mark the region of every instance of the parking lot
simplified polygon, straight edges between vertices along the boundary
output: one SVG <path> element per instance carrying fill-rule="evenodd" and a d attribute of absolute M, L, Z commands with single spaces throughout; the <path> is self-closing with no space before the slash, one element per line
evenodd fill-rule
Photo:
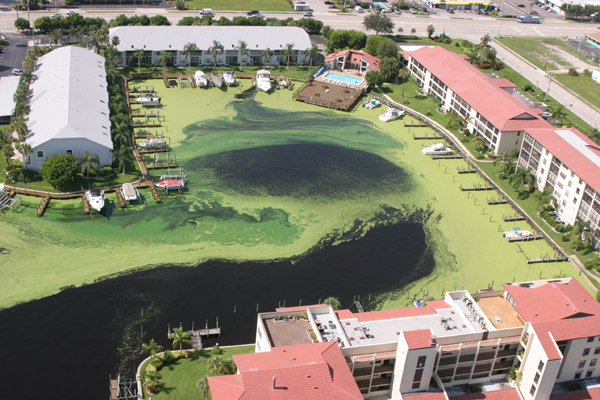
<path fill-rule="evenodd" d="M 10 76 L 12 69 L 21 69 L 26 54 L 28 49 L 28 45 L 29 37 L 13 33 L 2 33 L 6 38 L 9 44 L 1 47 L 2 51 L 0 54 L 0 76 Z"/>

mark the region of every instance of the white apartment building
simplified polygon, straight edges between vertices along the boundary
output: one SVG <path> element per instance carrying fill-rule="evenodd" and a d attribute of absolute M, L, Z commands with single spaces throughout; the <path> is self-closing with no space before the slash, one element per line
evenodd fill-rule
<path fill-rule="evenodd" d="M 537 188 L 542 191 L 550 187 L 556 200 L 555 207 L 560 218 L 571 225 L 578 221 L 585 223 L 589 221 L 591 231 L 594 235 L 597 245 L 600 239 L 600 147 L 580 131 L 574 128 L 549 128 L 545 129 L 528 129 L 524 137 L 517 165 L 522 168 L 530 169 L 535 176 Z"/>
<path fill-rule="evenodd" d="M 310 38 L 306 31 L 298 27 L 246 26 L 124 26 L 109 29 L 110 38 L 119 37 L 119 44 L 116 48 L 122 55 L 121 66 L 137 66 L 137 60 L 133 54 L 140 50 L 144 50 L 143 64 L 160 65 L 159 59 L 164 51 L 170 54 L 174 65 L 188 65 L 190 61 L 184 49 L 189 42 L 195 44 L 198 50 L 191 54 L 191 65 L 223 65 L 238 64 L 242 62 L 246 65 L 284 65 L 288 62 L 285 52 L 287 44 L 293 44 L 294 55 L 290 63 L 300 64 L 309 61 L 304 51 L 311 47 Z M 217 55 L 214 61 L 211 50 L 217 40 L 223 47 L 223 52 Z M 248 54 L 241 54 L 239 49 L 240 41 L 246 41 Z M 262 58 L 263 52 L 268 48 L 274 53 L 270 59 Z"/>
<path fill-rule="evenodd" d="M 542 118 L 543 111 L 530 102 L 516 89 L 516 85 L 506 79 L 501 79 L 492 74 L 484 74 L 469 63 L 467 56 L 454 53 L 438 46 L 424 46 L 414 50 L 402 52 L 412 76 L 421 87 L 423 93 L 434 97 L 440 102 L 443 112 L 455 112 L 464 118 L 467 130 L 472 134 L 481 136 L 494 154 L 498 155 L 520 149 L 525 129 L 550 127 L 551 125 Z"/>
<path fill-rule="evenodd" d="M 421 307 L 359 313 L 343 310 L 335 311 L 330 306 L 322 305 L 282 308 L 270 313 L 258 314 L 256 341 L 256 352 L 260 353 L 290 346 L 329 342 L 337 343 L 364 399 L 382 395 L 393 400 L 472 399 L 535 400 L 566 399 L 554 383 L 600 377 L 598 362 L 600 355 L 600 304 L 573 278 L 553 279 L 505 284 L 503 291 L 486 290 L 471 294 L 464 290 L 446 293 L 444 300 L 430 301 Z M 481 384 L 485 391 L 474 397 L 461 391 L 462 385 Z M 585 399 L 600 398 L 600 388 L 593 398 L 577 392 L 569 393 L 568 399 Z M 510 369 L 520 372 L 520 379 L 509 385 L 507 378 Z"/>

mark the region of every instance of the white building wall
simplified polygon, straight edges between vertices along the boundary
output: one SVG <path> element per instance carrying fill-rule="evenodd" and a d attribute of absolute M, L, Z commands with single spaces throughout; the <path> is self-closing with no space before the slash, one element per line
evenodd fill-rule
<path fill-rule="evenodd" d="M 79 138 L 77 139 L 52 139 L 33 148 L 29 156 L 30 162 L 26 167 L 29 169 L 39 170 L 42 164 L 53 154 L 66 154 L 69 149 L 75 157 L 82 156 L 86 149 L 90 155 L 98 155 L 99 159 L 99 167 L 107 166 L 112 164 L 112 151 L 104 146 L 86 139 Z M 43 152 L 42 158 L 37 156 L 39 151 Z"/>
<path fill-rule="evenodd" d="M 394 372 L 394 377 L 392 383 L 392 400 L 401 399 L 400 393 L 406 393 L 426 390 L 429 388 L 436 357 L 436 347 L 421 349 L 410 350 L 403 334 L 402 334 L 399 341 Z M 418 369 L 422 371 L 420 378 L 416 381 L 417 373 Z M 419 363 L 421 357 L 424 357 L 425 363 Z M 415 382 L 418 382 L 418 386 L 414 388 Z"/>
<path fill-rule="evenodd" d="M 565 349 L 564 357 L 557 381 L 560 382 L 586 378 L 588 374 L 592 374 L 588 377 L 596 377 L 600 375 L 600 370 L 598 370 L 598 361 L 600 357 L 600 343 L 597 337 L 591 337 L 590 339 L 586 338 L 571 340 Z"/>
<path fill-rule="evenodd" d="M 547 400 L 550 396 L 553 387 L 561 364 L 561 360 L 549 360 L 540 341 L 532 328 L 528 325 L 528 342 L 520 370 L 522 372 L 522 376 L 518 383 L 519 389 L 524 400 Z M 536 389 L 532 393 L 532 388 Z"/>
<path fill-rule="evenodd" d="M 262 352 L 266 352 L 271 350 L 269 339 L 265 329 L 263 321 L 260 315 L 258 315 L 257 320 L 257 329 L 255 343 L 255 352 L 257 353 Z"/>

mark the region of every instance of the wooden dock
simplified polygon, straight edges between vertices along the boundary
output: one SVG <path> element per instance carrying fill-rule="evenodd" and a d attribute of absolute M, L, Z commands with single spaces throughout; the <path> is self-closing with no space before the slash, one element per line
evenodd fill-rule
<path fill-rule="evenodd" d="M 84 211 L 86 214 L 90 214 L 90 209 L 89 204 L 87 198 L 85 194 L 84 194 L 80 197 L 82 197 Z"/>
<path fill-rule="evenodd" d="M 522 216 L 512 216 L 510 217 L 503 217 L 503 221 L 507 222 L 514 221 L 519 221 L 524 220 L 526 219 Z"/>
<path fill-rule="evenodd" d="M 155 153 L 168 152 L 170 149 L 167 147 L 164 148 L 156 149 L 138 150 L 140 154 L 148 154 Z"/>
<path fill-rule="evenodd" d="M 132 127 L 135 128 L 148 128 L 159 127 L 163 126 L 159 123 L 157 124 L 136 124 L 132 123 Z"/>
<path fill-rule="evenodd" d="M 514 242 L 529 241 L 538 240 L 544 238 L 540 235 L 530 235 L 532 236 L 513 238 L 507 238 L 508 242 Z"/>
<path fill-rule="evenodd" d="M 460 159 L 464 158 L 460 155 L 435 155 L 431 157 L 433 160 L 450 159 Z"/>
<path fill-rule="evenodd" d="M 507 202 L 508 201 L 504 199 L 501 199 L 497 200 L 487 200 L 487 204 L 490 205 L 506 204 Z"/>
<path fill-rule="evenodd" d="M 528 264 L 539 263 L 555 262 L 559 262 L 568 261 L 570 257 L 566 257 L 562 256 L 564 257 L 541 258 L 537 259 L 527 259 L 526 261 Z"/>
<path fill-rule="evenodd" d="M 358 312 L 360 313 L 364 312 L 364 310 L 362 304 L 361 305 L 360 301 L 356 300 L 355 299 L 354 304 Z"/>
<path fill-rule="evenodd" d="M 484 186 L 466 187 L 462 187 L 461 185 L 460 190 L 463 191 L 481 191 L 494 190 L 494 187 L 492 186 Z"/>
<path fill-rule="evenodd" d="M 161 198 L 156 189 L 152 181 L 148 180 L 148 186 L 154 198 L 157 203 L 161 203 L 162 202 Z"/>
<path fill-rule="evenodd" d="M 43 216 L 44 213 L 50 201 L 50 197 L 48 196 L 44 196 L 41 201 L 37 209 L 36 214 L 39 217 Z"/>
<path fill-rule="evenodd" d="M 456 173 L 461 174 L 467 174 L 476 173 L 478 172 L 474 169 L 468 169 L 460 170 L 460 169 L 456 171 L 458 172 Z"/>
<path fill-rule="evenodd" d="M 122 195 L 121 190 L 117 189 L 115 190 L 117 197 L 118 201 L 122 209 L 126 207 L 126 204 L 124 200 Z"/>
<path fill-rule="evenodd" d="M 197 334 L 197 331 L 192 331 L 191 339 L 192 341 L 192 348 L 195 350 L 202 350 L 203 346 L 203 344 L 201 338 L 202 337 Z"/>
<path fill-rule="evenodd" d="M 177 164 L 162 164 L 158 163 L 160 164 L 145 165 L 148 170 L 159 169 L 176 168 L 177 166 Z"/>

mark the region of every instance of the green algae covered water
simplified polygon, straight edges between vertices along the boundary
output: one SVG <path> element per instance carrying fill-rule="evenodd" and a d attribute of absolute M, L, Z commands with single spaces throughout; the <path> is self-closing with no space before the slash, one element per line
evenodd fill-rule
<path fill-rule="evenodd" d="M 148 192 L 141 192 L 147 198 L 144 204 L 120 209 L 114 195 L 109 195 L 106 216 L 84 214 L 79 200 L 52 202 L 43 218 L 34 217 L 38 198 L 23 198 L 27 208 L 21 213 L 5 213 L 0 216 L 0 276 L 0 308 L 56 293 L 61 288 L 93 282 L 100 278 L 155 265 L 194 265 L 207 259 L 224 259 L 238 261 L 298 258 L 326 243 L 335 244 L 360 237 L 374 227 L 408 221 L 416 214 L 432 216 L 418 220 L 425 226 L 428 244 L 435 253 L 436 267 L 432 274 L 414 282 L 407 290 L 405 303 L 418 294 L 471 284 L 476 289 L 515 278 L 530 279 L 567 272 L 565 265 L 526 266 L 523 255 L 538 256 L 552 252 L 542 241 L 522 243 L 518 246 L 505 242 L 499 232 L 511 229 L 500 217 L 511 212 L 506 206 L 483 207 L 488 193 L 462 194 L 458 186 L 479 183 L 480 178 L 455 174 L 463 160 L 433 161 L 419 152 L 422 143 L 412 140 L 412 136 L 430 133 L 427 128 L 404 128 L 402 121 L 383 123 L 376 118 L 383 110 L 358 109 L 350 113 L 335 112 L 291 100 L 291 91 L 277 91 L 271 94 L 259 93 L 254 97 L 238 99 L 250 82 L 226 90 L 166 89 L 162 81 L 149 81 L 162 99 L 163 127 L 151 130 L 166 136 L 189 180 L 186 193 L 164 196 L 164 204 L 155 204 Z"/>

